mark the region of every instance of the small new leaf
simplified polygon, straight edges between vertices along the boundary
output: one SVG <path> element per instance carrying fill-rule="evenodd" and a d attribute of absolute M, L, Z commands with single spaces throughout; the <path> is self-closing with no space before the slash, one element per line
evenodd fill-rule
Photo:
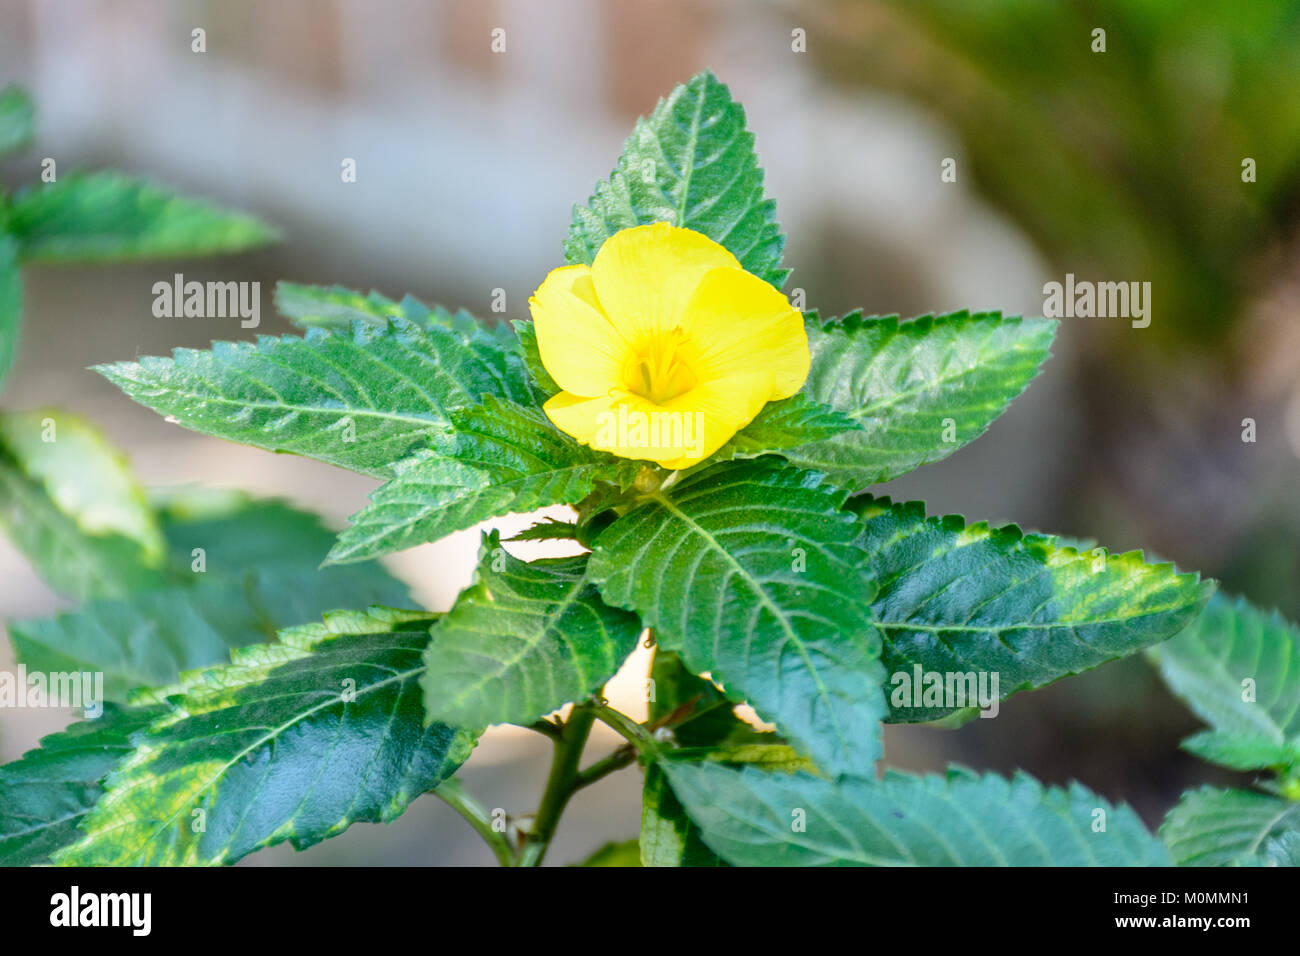
<path fill-rule="evenodd" d="M 1240 770 L 1272 768 L 1282 771 L 1300 764 L 1300 628 L 1282 618 L 1276 611 L 1266 612 L 1239 598 L 1216 595 L 1199 617 L 1173 639 L 1151 652 L 1167 685 L 1215 732 L 1197 735 L 1184 742 L 1184 747 L 1208 760 Z"/>
<path fill-rule="evenodd" d="M 647 118 L 639 119 L 609 180 L 599 184 L 586 206 L 576 206 L 564 251 L 569 264 L 591 264 L 599 248 L 611 234 L 636 225 L 665 222 L 702 233 L 731 251 L 746 270 L 780 288 L 789 273 L 780 267 L 784 240 L 775 219 L 775 202 L 764 197 L 763 172 L 754 153 L 754 136 L 746 129 L 744 108 L 732 99 L 728 88 L 707 70 L 674 89 Z"/>
<path fill-rule="evenodd" d="M 464 410 L 453 417 L 455 430 L 431 436 L 432 447 L 399 464 L 394 477 L 370 495 L 370 503 L 350 519 L 352 525 L 343 532 L 328 558 L 335 562 L 359 561 L 423 544 L 505 513 L 527 513 L 551 504 L 573 504 L 590 494 L 597 480 L 629 485 L 641 464 L 584 448 L 556 429 L 540 410 L 487 398 L 482 406 Z"/>
<path fill-rule="evenodd" d="M 636 645 L 641 626 L 636 616 L 604 604 L 595 587 L 584 576 L 587 556 L 523 562 L 505 552 L 495 531 L 484 536 L 474 583 L 460 594 L 453 609 L 436 624 L 425 658 L 426 670 L 422 681 L 427 719 L 459 726 L 481 726 L 498 723 L 528 724 L 571 701 L 584 699 L 610 680 Z"/>

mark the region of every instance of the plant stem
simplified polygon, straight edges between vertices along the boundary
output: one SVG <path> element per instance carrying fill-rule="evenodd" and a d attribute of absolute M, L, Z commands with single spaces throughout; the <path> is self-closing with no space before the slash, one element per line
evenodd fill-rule
<path fill-rule="evenodd" d="M 575 792 L 593 784 L 606 776 L 635 762 L 638 754 L 637 750 L 629 744 L 625 744 L 609 755 L 577 774 L 573 788 Z"/>
<path fill-rule="evenodd" d="M 592 707 L 578 704 L 572 711 L 554 742 L 555 748 L 551 769 L 534 824 L 519 852 L 515 866 L 540 866 L 555 832 L 561 814 L 575 790 L 579 764 L 596 715 Z"/>
<path fill-rule="evenodd" d="M 461 786 L 458 780 L 453 778 L 445 781 L 434 790 L 434 794 L 458 812 L 483 838 L 502 866 L 515 866 L 515 854 L 507 838 L 505 833 L 494 830 L 492 817 L 483 806 Z"/>
<path fill-rule="evenodd" d="M 604 704 L 591 704 L 591 713 L 626 739 L 628 743 L 641 755 L 650 756 L 658 752 L 660 748 L 659 742 L 644 727 L 622 713 Z"/>

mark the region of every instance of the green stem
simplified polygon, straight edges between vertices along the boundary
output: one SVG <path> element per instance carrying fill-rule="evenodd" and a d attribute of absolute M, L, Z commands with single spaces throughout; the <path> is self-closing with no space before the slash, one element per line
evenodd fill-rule
<path fill-rule="evenodd" d="M 604 704 L 591 704 L 591 713 L 626 739 L 628 742 L 640 755 L 649 757 L 658 753 L 661 748 L 659 742 L 640 724 L 618 711 Z"/>
<path fill-rule="evenodd" d="M 606 776 L 631 764 L 637 759 L 638 751 L 630 745 L 625 744 L 609 755 L 577 774 L 574 784 L 574 791 L 582 789 L 595 783 Z"/>
<path fill-rule="evenodd" d="M 440 798 L 464 817 L 486 842 L 502 866 L 515 866 L 515 854 L 505 834 L 494 829 L 491 814 L 453 778 L 445 781 L 434 790 L 434 794 Z"/>
<path fill-rule="evenodd" d="M 574 708 L 555 741 L 554 757 L 545 790 L 532 829 L 528 834 L 516 862 L 516 866 L 540 866 L 556 830 L 560 816 L 576 788 L 579 764 L 596 715 L 590 706 L 579 705 Z"/>

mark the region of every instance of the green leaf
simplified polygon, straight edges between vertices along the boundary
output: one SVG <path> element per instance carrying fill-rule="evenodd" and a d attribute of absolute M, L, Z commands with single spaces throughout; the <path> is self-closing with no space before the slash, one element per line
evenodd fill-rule
<path fill-rule="evenodd" d="M 92 425 L 66 411 L 50 410 L 0 415 L 0 524 L 16 547 L 24 553 L 51 587 L 76 600 L 119 595 L 162 584 L 163 541 L 158 523 L 122 457 Z"/>
<path fill-rule="evenodd" d="M 403 306 L 375 290 L 365 294 L 337 285 L 330 287 L 306 285 L 280 280 L 276 286 L 274 298 L 276 310 L 302 328 L 323 328 L 347 333 L 355 320 L 385 326 L 389 318 L 405 315 Z"/>
<path fill-rule="evenodd" d="M 1216 595 L 1200 616 L 1172 640 L 1152 652 L 1165 682 L 1191 709 L 1217 732 L 1210 738 L 1200 734 L 1183 744 L 1205 759 L 1243 770 L 1300 764 L 1300 628 L 1282 618 L 1276 611 L 1266 612 L 1239 598 Z"/>
<path fill-rule="evenodd" d="M 613 233 L 633 226 L 663 221 L 700 232 L 731 250 L 745 269 L 780 289 L 789 273 L 780 266 L 784 240 L 775 221 L 775 203 L 763 196 L 763 174 L 754 151 L 754 136 L 746 129 L 744 108 L 732 99 L 729 89 L 707 70 L 674 89 L 647 118 L 639 119 L 609 180 L 598 184 L 586 207 L 577 206 L 564 248 L 567 262 L 591 264 L 600 245 Z"/>
<path fill-rule="evenodd" d="M 82 824 L 83 839 L 56 854 L 55 862 L 73 865 L 163 865 L 232 863 L 256 849 L 289 840 L 298 850 L 339 833 L 355 822 L 390 822 L 416 797 L 449 777 L 471 752 L 476 735 L 437 724 L 425 728 L 418 684 L 428 635 L 428 615 L 375 611 L 329 614 L 324 623 L 285 630 L 279 644 L 257 646 L 236 653 L 230 665 L 192 674 L 167 692 L 172 712 L 135 737 L 135 751 L 108 777 L 106 793 Z"/>
<path fill-rule="evenodd" d="M 544 519 L 527 528 L 523 529 L 511 537 L 507 541 L 576 540 L 579 532 L 579 526 L 575 523 L 549 518 Z"/>
<path fill-rule="evenodd" d="M 1220 790 L 1207 786 L 1184 794 L 1178 804 L 1171 809 L 1158 831 L 1178 866 L 1274 865 L 1279 866 L 1300 866 L 1300 804 L 1265 794 L 1239 790 Z"/>
<path fill-rule="evenodd" d="M 314 571 L 249 567 L 237 575 L 213 578 L 201 584 L 134 593 L 128 600 L 106 599 L 92 601 L 78 611 L 9 623 L 9 632 L 17 657 L 32 670 L 51 672 L 90 670 L 103 673 L 105 699 L 123 701 L 134 688 L 172 683 L 185 671 L 225 660 L 233 650 L 260 640 L 272 639 L 278 629 L 316 618 L 337 604 L 363 606 L 383 600 L 405 604 L 405 588 L 378 571 L 360 574 L 319 575 Z"/>
<path fill-rule="evenodd" d="M 561 391 L 542 361 L 534 325 L 531 321 L 515 320 L 513 325 L 526 366 L 537 391 L 538 403 L 542 402 Z"/>
<path fill-rule="evenodd" d="M 897 477 L 923 465 L 937 461 L 980 436 L 1035 376 L 1048 355 L 1056 324 L 1050 320 L 1006 318 L 997 313 L 962 312 L 901 322 L 897 317 L 864 317 L 858 312 L 824 325 L 810 318 L 807 327 L 813 364 L 803 391 L 808 397 L 840 411 L 861 425 L 861 429 L 780 452 L 795 464 L 822 472 L 839 484 L 856 489 Z"/>
<path fill-rule="evenodd" d="M 103 672 L 106 699 L 125 700 L 130 689 L 173 683 L 181 672 L 225 661 L 232 650 L 259 640 L 272 640 L 279 629 L 317 618 L 336 606 L 403 605 L 410 603 L 408 589 L 376 564 L 317 569 L 334 536 L 317 517 L 274 500 L 257 500 L 243 493 L 185 489 L 168 494 L 161 513 L 172 560 L 171 587 L 134 593 L 127 600 L 99 599 L 72 613 L 10 623 L 10 633 L 17 655 L 29 668 L 50 672 L 88 670 Z M 193 552 L 201 548 L 201 566 Z"/>
<path fill-rule="evenodd" d="M 651 672 L 654 693 L 649 705 L 649 718 L 652 723 L 670 723 L 675 740 L 686 748 L 717 748 L 749 744 L 773 739 L 773 734 L 761 732 L 735 715 L 734 705 L 713 683 L 691 672 L 681 661 L 680 657 L 661 648 L 656 650 Z"/>
<path fill-rule="evenodd" d="M 1199 613 L 1214 587 L 1167 564 L 1146 564 L 1140 552 L 1110 555 L 1101 550 L 1081 554 L 1044 534 L 1024 534 L 1014 525 L 992 530 L 985 522 L 968 526 L 960 516 L 926 517 L 923 503 L 892 504 L 889 499 L 863 495 L 848 502 L 864 523 L 859 545 L 867 554 L 880 589 L 872 606 L 886 636 L 883 658 L 889 677 L 890 721 L 905 722 L 934 720 L 969 705 L 955 696 L 941 702 L 916 696 L 916 666 L 925 674 L 949 675 L 974 674 L 991 696 L 993 675 L 997 676 L 999 697 L 1036 687 L 1142 649 L 1174 635 Z"/>
<path fill-rule="evenodd" d="M 507 351 L 505 344 L 482 327 L 461 324 L 424 326 L 396 317 L 383 327 L 357 322 L 346 336 L 312 328 L 305 336 L 261 337 L 256 344 L 217 342 L 209 352 L 177 348 L 172 359 L 154 357 L 95 368 L 137 401 L 195 430 L 269 450 L 296 453 L 374 476 L 391 476 L 394 464 L 434 437 L 452 431 L 451 411 L 478 404 L 485 394 L 532 401 L 524 383 L 521 359 Z"/>
<path fill-rule="evenodd" d="M 781 740 L 775 734 L 761 732 L 735 715 L 734 706 L 713 683 L 690 672 L 677 655 L 657 649 L 652 667 L 653 695 L 648 707 L 651 724 L 665 723 L 671 726 L 674 739 L 683 747 L 720 759 L 749 750 L 773 751 L 772 742 Z M 724 866 L 728 865 L 707 847 L 656 764 L 646 767 L 642 808 L 642 863 L 647 866 Z"/>
<path fill-rule="evenodd" d="M 585 699 L 612 678 L 636 644 L 641 625 L 635 615 L 607 606 L 584 575 L 587 556 L 526 562 L 514 558 L 502 548 L 496 531 L 484 535 L 474 582 L 460 594 L 453 608 L 436 626 L 425 658 L 426 668 L 423 684 L 427 719 L 464 727 L 503 723 L 527 724 L 570 702 Z"/>
<path fill-rule="evenodd" d="M 24 262 L 106 262 L 181 256 L 203 256 L 240 251 L 278 239 L 278 232 L 252 216 L 223 210 L 204 201 L 186 198 L 158 185 L 110 171 L 68 175 L 51 184 L 29 188 L 16 194 L 11 207 L 9 230 L 20 242 Z"/>
<path fill-rule="evenodd" d="M 18 760 L 0 768 L 0 866 L 27 866 L 47 863 L 52 853 L 80 839 L 79 825 L 104 792 L 102 783 L 115 766 L 132 752 L 130 736 L 161 716 L 162 708 L 118 709 L 109 704 L 99 718 L 77 722 L 64 731 L 42 738 L 39 749 L 31 750 Z"/>
<path fill-rule="evenodd" d="M 750 768 L 736 770 L 717 764 L 690 764 L 669 760 L 661 762 L 674 790 L 710 846 L 735 866 L 1097 866 L 1169 865 L 1168 855 L 1127 805 L 1114 806 L 1076 783 L 1067 790 L 1046 787 L 1022 773 L 1009 780 L 992 774 L 981 776 L 962 770 L 951 770 L 944 776 L 914 777 L 890 770 L 880 781 L 860 779 L 825 780 L 806 774 L 777 774 Z M 1093 831 L 1097 810 L 1105 812 L 1106 830 Z"/>
<path fill-rule="evenodd" d="M 663 771 L 655 762 L 646 768 L 643 790 L 640 847 L 640 864 L 649 867 L 725 867 L 730 865 L 710 849 L 674 794 Z"/>
<path fill-rule="evenodd" d="M 335 532 L 325 525 L 318 514 L 296 508 L 283 500 L 253 497 L 245 492 L 196 486 L 182 486 L 153 493 L 152 498 L 158 508 L 170 558 L 175 571 L 197 583 L 222 575 L 243 579 L 250 570 L 296 571 L 318 575 L 326 589 L 335 582 L 368 581 L 376 590 L 374 598 L 356 603 L 404 604 L 410 599 L 404 587 L 376 563 L 346 569 L 320 568 L 321 561 L 335 540 Z M 203 571 L 195 571 L 195 548 L 202 548 Z M 312 611 L 305 619 L 316 619 L 322 611 Z"/>
<path fill-rule="evenodd" d="M 454 416 L 454 430 L 431 436 L 432 449 L 421 451 L 397 466 L 396 476 L 374 492 L 365 508 L 354 515 L 328 558 L 336 562 L 365 560 L 435 540 L 505 513 L 527 513 L 549 504 L 574 504 L 589 494 L 598 480 L 617 482 L 626 488 L 641 467 L 639 462 L 618 458 L 583 447 L 553 427 L 541 411 L 485 397 L 483 406 L 464 410 Z"/>
<path fill-rule="evenodd" d="M 584 867 L 637 867 L 641 866 L 638 842 L 636 839 L 622 842 L 609 842 L 603 845 L 590 855 L 586 860 L 579 864 L 573 864 Z"/>
<path fill-rule="evenodd" d="M 12 367 L 16 355 L 21 327 L 22 285 L 18 261 L 18 248 L 14 238 L 0 234 L 0 385 L 4 381 Z"/>
<path fill-rule="evenodd" d="M 1196 734 L 1182 741 L 1180 747 L 1206 761 L 1242 771 L 1272 768 L 1283 770 L 1300 763 L 1300 745 L 1272 741 L 1256 735 L 1239 735 L 1222 732 L 1209 731 Z"/>
<path fill-rule="evenodd" d="M 710 460 L 729 460 L 737 458 L 751 458 L 774 452 L 783 454 L 785 449 L 800 447 L 809 443 L 822 441 L 838 435 L 862 430 L 862 425 L 842 412 L 810 399 L 801 392 L 789 398 L 768 403 L 751 422 L 730 439 Z"/>
<path fill-rule="evenodd" d="M 588 575 L 599 584 L 606 602 L 637 611 L 663 648 L 681 654 L 691 671 L 708 672 L 733 696 L 745 698 L 765 719 L 774 722 L 822 767 L 832 773 L 867 773 L 880 754 L 878 721 L 884 712 L 879 632 L 867 607 L 874 591 L 854 541 L 858 528 L 854 516 L 839 510 L 846 493 L 821 483 L 819 476 L 787 467 L 775 458 L 722 464 L 682 479 L 668 491 L 657 491 L 602 532 L 594 543 Z"/>
<path fill-rule="evenodd" d="M 34 135 L 35 115 L 35 107 L 28 93 L 22 88 L 10 85 L 0 91 L 0 154 L 16 150 L 28 144 Z"/>

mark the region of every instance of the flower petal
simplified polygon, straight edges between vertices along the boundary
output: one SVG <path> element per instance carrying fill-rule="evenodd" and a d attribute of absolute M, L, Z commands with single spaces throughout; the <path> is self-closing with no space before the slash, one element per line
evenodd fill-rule
<path fill-rule="evenodd" d="M 545 402 L 543 410 L 556 427 L 582 444 L 593 447 L 601 415 L 610 412 L 614 404 L 619 400 L 619 396 L 611 395 L 596 397 L 585 397 L 562 391 Z"/>
<path fill-rule="evenodd" d="M 648 333 L 686 325 L 687 306 L 701 278 L 711 270 L 726 267 L 741 269 L 740 264 L 728 250 L 702 234 L 665 223 L 657 223 L 622 230 L 609 238 L 599 249 L 592 266 L 592 278 L 600 303 L 613 324 L 633 343 Z"/>
<path fill-rule="evenodd" d="M 559 429 L 585 445 L 626 458 L 653 461 L 673 469 L 687 467 L 704 459 L 724 444 L 737 430 L 731 419 L 735 402 L 729 395 L 693 389 L 699 401 L 692 403 L 683 395 L 664 405 L 657 405 L 638 395 L 624 392 L 606 397 L 589 399 L 562 392 L 547 401 L 543 410 Z"/>
<path fill-rule="evenodd" d="M 810 369 L 810 352 L 802 314 L 791 305 L 785 295 L 766 282 L 741 269 L 715 269 L 702 277 L 688 305 L 690 339 L 695 349 L 689 360 L 694 373 L 702 382 L 751 377 L 755 368 L 771 373 L 771 390 L 762 401 L 790 397 L 802 387 Z"/>
<path fill-rule="evenodd" d="M 542 363 L 561 388 L 576 395 L 602 396 L 618 385 L 620 372 L 630 347 L 601 310 L 591 279 L 591 271 L 585 264 L 558 268 L 550 272 L 529 302 Z"/>

